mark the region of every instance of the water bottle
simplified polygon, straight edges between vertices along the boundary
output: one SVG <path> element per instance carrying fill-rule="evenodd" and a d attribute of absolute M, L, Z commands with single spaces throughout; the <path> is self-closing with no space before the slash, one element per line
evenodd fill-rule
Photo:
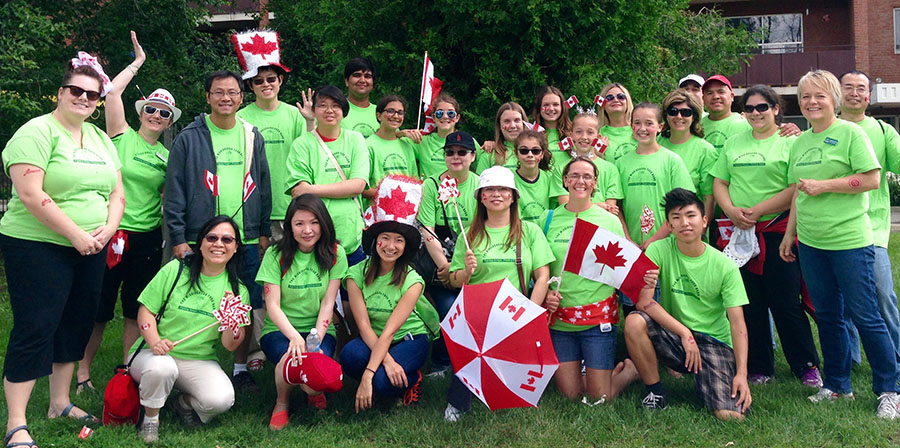
<path fill-rule="evenodd" d="M 320 344 L 321 342 L 316 328 L 312 328 L 309 333 L 306 339 L 306 351 L 311 353 L 319 351 Z"/>

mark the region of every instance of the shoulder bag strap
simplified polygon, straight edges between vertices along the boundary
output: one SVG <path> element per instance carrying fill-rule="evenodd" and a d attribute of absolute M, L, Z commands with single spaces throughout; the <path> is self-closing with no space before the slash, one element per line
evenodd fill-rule
<path fill-rule="evenodd" d="M 526 295 L 527 293 L 523 269 L 522 259 L 522 255 L 521 240 L 516 243 L 516 257 L 515 261 L 517 269 L 521 290 L 523 295 Z"/>
<path fill-rule="evenodd" d="M 327 146 L 324 141 L 316 130 L 310 131 L 314 136 L 318 142 L 320 146 L 324 151 L 335 168 L 337 172 L 343 181 L 348 180 L 342 168 L 335 158 L 333 154 Z M 357 206 L 361 216 L 364 214 L 360 203 L 357 196 L 353 196 L 353 200 Z"/>
<path fill-rule="evenodd" d="M 548 234 L 549 228 L 553 214 L 555 210 L 554 209 L 550 209 L 543 229 L 543 232 L 545 236 Z"/>
<path fill-rule="evenodd" d="M 184 262 L 179 260 L 179 266 L 178 271 L 176 278 L 171 287 L 162 306 L 157 314 L 155 319 L 158 325 L 162 317 L 163 313 L 172 294 L 179 281 L 183 271 L 184 267 Z M 128 362 L 127 367 L 130 368 L 135 359 L 137 355 L 142 349 L 146 342 L 143 338 L 141 342 Z"/>

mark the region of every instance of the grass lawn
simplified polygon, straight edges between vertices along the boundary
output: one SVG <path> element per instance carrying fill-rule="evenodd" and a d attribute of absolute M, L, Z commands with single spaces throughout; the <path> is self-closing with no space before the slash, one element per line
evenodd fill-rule
<path fill-rule="evenodd" d="M 900 421 L 883 421 L 874 417 L 876 401 L 871 389 L 871 369 L 865 363 L 853 371 L 853 386 L 857 400 L 814 405 L 805 398 L 814 391 L 793 379 L 780 351 L 776 355 L 776 381 L 764 386 L 752 386 L 753 407 L 745 423 L 719 423 L 695 397 L 691 379 L 678 380 L 662 375 L 669 397 L 669 409 L 659 413 L 645 412 L 639 404 L 645 390 L 640 384 L 630 386 L 621 397 L 606 406 L 590 407 L 565 400 L 550 386 L 538 408 L 491 412 L 475 400 L 474 411 L 455 424 L 446 424 L 442 418 L 448 379 L 425 382 L 420 406 L 413 408 L 397 408 L 387 412 L 371 410 L 359 415 L 354 414 L 353 401 L 357 383 L 346 378 L 344 390 L 330 398 L 327 412 L 307 409 L 304 395 L 298 391 L 294 393 L 290 426 L 277 434 L 266 427 L 275 396 L 271 365 L 254 376 L 263 387 L 262 394 L 238 396 L 235 407 L 208 426 L 196 431 L 185 431 L 171 412 L 163 411 L 160 446 L 189 447 L 387 446 L 537 446 L 546 447 L 591 446 L 682 446 L 715 447 L 805 446 L 895 446 L 900 444 Z M 98 428 L 86 442 L 77 438 L 81 423 L 66 419 L 46 420 L 48 391 L 46 378 L 39 380 L 28 409 L 29 423 L 41 447 L 144 447 L 132 427 Z M 107 339 L 94 365 L 93 381 L 100 388 L 109 380 L 120 353 L 122 322 L 120 316 L 108 326 Z M 0 329 L 0 358 L 4 354 L 12 321 L 4 278 L 0 279 Z M 80 407 L 100 415 L 103 399 L 101 393 L 77 396 L 72 396 Z M 892 234 L 891 242 L 895 284 L 900 260 L 900 234 Z M 0 397 L 0 421 L 6 421 L 5 401 Z M 222 359 L 230 369 L 231 357 L 223 354 Z"/>

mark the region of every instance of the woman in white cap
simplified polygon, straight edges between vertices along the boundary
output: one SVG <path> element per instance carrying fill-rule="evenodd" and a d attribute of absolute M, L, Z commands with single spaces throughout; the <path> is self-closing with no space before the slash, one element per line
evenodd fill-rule
<path fill-rule="evenodd" d="M 138 304 L 137 298 L 160 268 L 162 256 L 162 219 L 161 198 L 167 165 L 168 151 L 159 140 L 162 133 L 180 117 L 181 111 L 176 107 L 173 96 L 166 89 L 157 89 L 148 97 L 134 102 L 140 121 L 140 128 L 136 131 L 130 128 L 126 120 L 123 93 L 144 62 L 145 54 L 133 30 L 130 35 L 134 48 L 135 60 L 121 71 L 112 81 L 113 88 L 105 99 L 106 132 L 115 146 L 121 163 L 122 182 L 127 200 L 121 222 L 111 241 L 106 258 L 106 267 L 100 301 L 91 337 L 78 368 L 76 394 L 94 388 L 90 378 L 90 370 L 93 359 L 101 344 L 106 323 L 113 319 L 117 300 L 121 292 L 122 312 L 124 319 L 122 342 L 123 359 L 127 357 L 127 351 L 139 336 L 137 321 Z"/>
<path fill-rule="evenodd" d="M 549 266 L 555 258 L 545 237 L 537 225 L 520 219 L 518 205 L 519 193 L 514 180 L 514 175 L 507 167 L 495 166 L 482 172 L 475 195 L 478 202 L 476 214 L 466 234 L 471 249 L 463 251 L 459 241 L 450 266 L 450 281 L 452 286 L 458 288 L 465 284 L 481 284 L 508 278 L 517 289 L 538 305 L 542 305 L 548 290 Z M 445 420 L 453 422 L 470 409 L 471 393 L 458 378 L 453 377 L 448 392 L 448 404 L 444 416 Z"/>

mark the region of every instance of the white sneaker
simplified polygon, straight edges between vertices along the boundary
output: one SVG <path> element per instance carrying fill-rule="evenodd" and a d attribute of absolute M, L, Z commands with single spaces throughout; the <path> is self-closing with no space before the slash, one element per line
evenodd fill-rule
<path fill-rule="evenodd" d="M 851 392 L 844 394 L 837 393 L 827 388 L 821 387 L 817 393 L 808 397 L 809 400 L 814 403 L 819 403 L 823 401 L 833 401 L 841 398 L 849 400 L 853 400 L 855 395 Z"/>
<path fill-rule="evenodd" d="M 881 393 L 878 398 L 879 402 L 876 413 L 876 417 L 893 420 L 898 417 L 898 414 L 900 406 L 900 394 L 892 392 Z"/>
<path fill-rule="evenodd" d="M 448 403 L 448 404 L 444 412 L 444 420 L 451 423 L 457 422 L 462 415 L 462 411 L 456 408 L 452 405 Z"/>

